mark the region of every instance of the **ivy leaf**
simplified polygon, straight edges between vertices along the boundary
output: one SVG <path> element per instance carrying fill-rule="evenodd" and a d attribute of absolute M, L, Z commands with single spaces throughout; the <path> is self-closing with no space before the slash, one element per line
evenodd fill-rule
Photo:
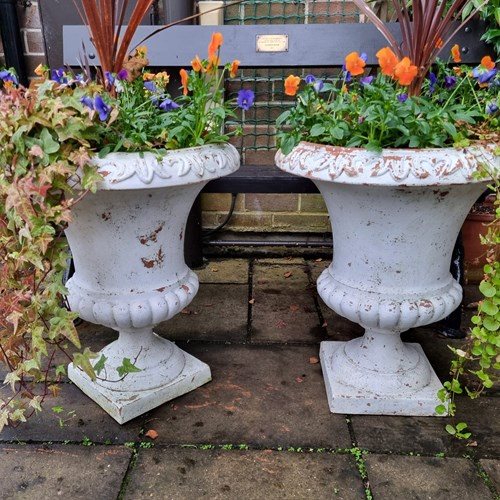
<path fill-rule="evenodd" d="M 117 368 L 118 376 L 119 374 L 120 378 L 130 373 L 138 372 L 142 371 L 142 370 L 138 368 L 133 364 L 129 358 L 124 358 L 122 364 L 122 365 Z"/>
<path fill-rule="evenodd" d="M 57 152 L 60 148 L 60 144 L 56 141 L 55 141 L 47 128 L 44 128 L 40 134 L 40 138 L 42 142 L 42 148 L 45 153 L 50 155 Z"/>
<path fill-rule="evenodd" d="M 94 366 L 94 370 L 97 376 L 99 376 L 99 375 L 104 368 L 106 360 L 108 359 L 103 353 L 100 358 L 96 364 Z"/>

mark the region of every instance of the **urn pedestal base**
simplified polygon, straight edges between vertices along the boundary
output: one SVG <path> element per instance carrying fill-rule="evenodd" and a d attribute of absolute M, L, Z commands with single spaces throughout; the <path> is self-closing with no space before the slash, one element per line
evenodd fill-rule
<path fill-rule="evenodd" d="M 333 341 L 321 342 L 320 357 L 330 411 L 334 413 L 349 414 L 365 414 L 413 416 L 436 416 L 435 407 L 441 404 L 437 397 L 437 392 L 441 389 L 442 385 L 426 357 L 420 345 L 415 343 L 403 343 L 404 347 L 418 360 L 412 373 L 407 373 L 400 375 L 396 373 L 384 372 L 363 368 L 351 360 L 345 350 L 347 345 L 358 340 L 347 342 Z M 424 387 L 415 389 L 409 381 L 415 375 L 419 376 L 421 372 L 427 372 L 428 384 Z M 388 378 L 394 391 L 388 390 Z M 372 391 L 359 386 L 368 385 Z M 345 373 L 349 368 L 353 369 L 351 373 Z M 376 391 L 377 385 L 380 390 Z"/>
<path fill-rule="evenodd" d="M 162 351 L 171 353 L 167 361 L 161 365 L 149 362 L 150 354 L 141 355 L 134 365 L 142 370 L 138 373 L 132 373 L 115 382 L 107 380 L 101 381 L 93 381 L 80 369 L 71 364 L 68 368 L 69 379 L 119 423 L 123 424 L 155 408 L 160 405 L 189 392 L 203 385 L 212 380 L 211 373 L 209 366 L 181 349 L 171 342 L 154 334 L 154 347 L 157 353 Z M 106 363 L 113 362 L 113 357 L 117 359 L 122 356 L 121 347 L 122 342 L 118 340 L 105 348 L 100 354 L 105 354 L 109 359 Z"/>

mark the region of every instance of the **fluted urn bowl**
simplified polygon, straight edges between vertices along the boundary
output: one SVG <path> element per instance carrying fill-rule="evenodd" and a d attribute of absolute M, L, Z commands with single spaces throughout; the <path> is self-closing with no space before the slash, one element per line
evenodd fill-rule
<path fill-rule="evenodd" d="M 96 193 L 87 195 L 72 210 L 73 219 L 66 232 L 75 263 L 75 274 L 67 283 L 69 305 L 85 320 L 117 330 L 120 336 L 98 354 L 106 357 L 105 366 L 94 382 L 80 368 L 70 365 L 68 373 L 71 380 L 119 422 L 123 423 L 212 379 L 208 366 L 153 332 L 154 326 L 175 316 L 192 301 L 198 290 L 198 278 L 184 262 L 184 241 L 187 218 L 196 197 L 209 180 L 232 173 L 240 167 L 239 154 L 233 146 L 224 144 L 170 151 L 161 156 L 150 153 L 115 153 L 94 161 L 103 178 Z M 118 370 L 126 358 L 141 371 L 124 374 Z"/>
<path fill-rule="evenodd" d="M 286 156 L 279 152 L 276 157 L 278 167 L 293 174 L 310 178 L 322 193 L 329 211 L 333 234 L 333 261 L 317 280 L 318 292 L 325 303 L 337 313 L 365 327 L 365 336 L 346 342 L 321 342 L 320 356 L 330 408 L 335 413 L 358 414 L 434 415 L 438 404 L 437 393 L 441 384 L 419 344 L 402 343 L 400 332 L 439 321 L 459 306 L 462 298 L 462 289 L 449 273 L 452 251 L 460 228 L 471 206 L 488 184 L 475 175 L 481 164 L 497 162 L 490 149 L 481 147 L 465 149 L 385 149 L 379 154 L 364 149 L 335 147 L 302 142 Z"/>

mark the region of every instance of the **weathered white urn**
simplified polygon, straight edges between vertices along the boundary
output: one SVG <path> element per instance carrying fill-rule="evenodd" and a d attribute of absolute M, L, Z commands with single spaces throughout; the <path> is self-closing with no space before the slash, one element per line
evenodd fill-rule
<path fill-rule="evenodd" d="M 318 292 L 326 304 L 339 314 L 365 327 L 365 336 L 346 342 L 321 342 L 320 357 L 330 409 L 333 413 L 405 415 L 433 415 L 439 402 L 436 393 L 442 386 L 419 344 L 402 343 L 400 333 L 412 328 L 436 322 L 460 306 L 462 289 L 449 272 L 452 252 L 457 235 L 470 207 L 485 188 L 486 182 L 477 180 L 473 175 L 481 162 L 495 160 L 485 149 L 429 149 L 425 150 L 387 149 L 378 154 L 361 149 L 333 147 L 302 142 L 286 157 L 279 151 L 275 160 L 280 169 L 312 179 L 322 194 L 328 207 L 333 233 L 333 261 L 317 281 Z"/>
<path fill-rule="evenodd" d="M 168 152 L 159 158 L 155 154 L 116 153 L 94 161 L 104 178 L 96 193 L 87 195 L 72 210 L 73 219 L 66 232 L 75 263 L 75 273 L 67 284 L 69 305 L 85 320 L 118 330 L 119 338 L 99 352 L 106 357 L 105 368 L 94 382 L 81 369 L 70 364 L 68 372 L 69 378 L 84 392 L 121 424 L 163 403 L 190 391 L 212 380 L 210 368 L 169 341 L 153 333 L 154 326 L 175 316 L 192 301 L 198 291 L 198 278 L 184 262 L 184 236 L 188 215 L 197 195 L 209 180 L 229 174 L 237 170 L 240 164 L 239 154 L 233 146 L 227 144 L 205 146 Z M 126 357 L 141 371 L 120 376 L 117 369 Z"/>

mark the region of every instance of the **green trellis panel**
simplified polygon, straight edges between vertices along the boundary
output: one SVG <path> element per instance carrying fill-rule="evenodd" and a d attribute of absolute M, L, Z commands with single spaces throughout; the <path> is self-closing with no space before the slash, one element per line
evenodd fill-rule
<path fill-rule="evenodd" d="M 244 137 L 236 140 L 235 144 L 240 150 L 246 163 L 254 163 L 257 157 L 257 163 L 269 163 L 272 159 L 272 154 L 264 154 L 275 149 L 275 120 L 294 100 L 283 93 L 283 81 L 291 72 L 302 77 L 312 70 L 265 68 L 259 69 L 243 69 L 237 78 L 227 80 L 227 98 L 234 98 L 241 88 L 250 88 L 256 93 L 255 105 L 251 110 L 238 114 L 239 124 L 244 127 Z M 229 25 L 268 24 L 274 25 L 291 24 L 348 23 L 359 22 L 359 13 L 351 1 L 339 0 L 249 0 L 239 5 L 231 5 L 231 0 L 225 0 L 226 5 L 224 23 Z M 334 70 L 326 68 L 318 68 L 314 70 L 315 76 L 327 78 L 335 74 Z M 328 40 L 318 40 L 318 43 L 328 43 Z M 227 123 L 229 127 L 235 126 L 235 122 Z"/>

